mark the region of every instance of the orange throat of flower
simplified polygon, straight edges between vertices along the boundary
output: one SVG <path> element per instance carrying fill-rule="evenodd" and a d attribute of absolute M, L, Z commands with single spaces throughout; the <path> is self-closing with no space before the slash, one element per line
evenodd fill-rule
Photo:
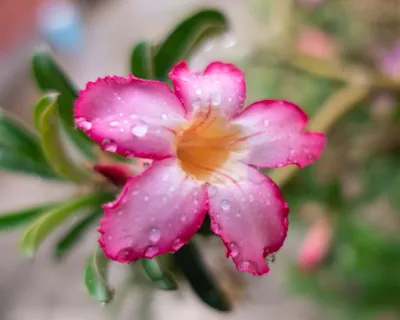
<path fill-rule="evenodd" d="M 230 124 L 228 120 L 224 117 L 218 109 L 209 108 L 208 110 L 200 110 L 195 112 L 190 123 L 178 133 L 176 140 L 177 157 L 181 167 L 189 176 L 203 182 L 210 183 L 223 183 L 225 179 L 225 173 L 230 161 L 236 152 L 240 151 L 241 147 L 240 139 L 241 131 L 238 126 Z"/>

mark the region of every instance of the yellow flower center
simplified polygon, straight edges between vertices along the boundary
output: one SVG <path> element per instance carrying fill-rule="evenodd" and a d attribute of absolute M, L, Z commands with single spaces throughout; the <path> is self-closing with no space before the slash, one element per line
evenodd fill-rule
<path fill-rule="evenodd" d="M 211 183 L 218 183 L 224 181 L 227 174 L 226 165 L 229 161 L 235 152 L 239 150 L 241 143 L 239 142 L 241 131 L 239 127 L 229 123 L 219 110 L 210 107 L 206 110 L 203 109 L 195 112 L 189 125 L 178 134 L 176 139 L 177 157 L 182 169 L 189 175 L 201 181 Z"/>

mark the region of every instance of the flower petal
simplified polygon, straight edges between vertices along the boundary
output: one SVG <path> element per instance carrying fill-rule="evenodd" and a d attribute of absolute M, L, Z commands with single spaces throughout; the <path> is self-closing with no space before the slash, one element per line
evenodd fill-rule
<path fill-rule="evenodd" d="M 170 158 L 158 161 L 154 161 L 150 167 L 140 175 L 130 179 L 119 196 L 117 200 L 104 206 L 105 214 L 101 221 L 99 231 L 101 235 L 99 242 L 107 256 L 111 259 L 121 262 L 127 262 L 143 258 L 150 258 L 171 251 L 176 251 L 189 240 L 192 235 L 199 229 L 204 219 L 207 209 L 207 191 L 206 187 L 189 178 L 179 167 L 175 159 Z"/>
<path fill-rule="evenodd" d="M 176 94 L 180 98 L 189 114 L 194 110 L 203 105 L 209 106 L 209 102 L 215 108 L 221 108 L 224 114 L 229 118 L 237 114 L 243 107 L 246 94 L 246 88 L 243 73 L 238 68 L 231 64 L 227 64 L 220 62 L 214 62 L 208 65 L 203 73 L 190 71 L 186 62 L 182 62 L 173 68 L 169 75 L 170 78 L 173 82 Z"/>
<path fill-rule="evenodd" d="M 173 141 L 175 137 L 175 129 L 181 125 L 185 117 L 185 111 L 181 103 L 167 85 L 161 82 L 138 79 L 131 76 L 127 78 L 117 77 L 107 77 L 88 84 L 86 88 L 80 92 L 76 103 L 75 112 L 76 125 L 95 141 L 101 144 L 104 149 L 110 152 L 115 152 L 129 157 L 134 156 L 156 159 L 162 159 L 174 154 Z"/>
<path fill-rule="evenodd" d="M 264 100 L 253 104 L 244 110 L 241 114 L 231 121 L 232 124 L 239 125 L 244 135 L 237 143 L 244 143 L 242 157 L 242 161 L 249 164 L 261 167 L 282 167 L 286 165 L 293 164 L 303 167 L 312 163 L 321 155 L 326 143 L 325 135 L 321 133 L 314 133 L 306 132 L 304 128 L 308 121 L 306 114 L 296 105 L 290 102 L 281 100 Z"/>
<path fill-rule="evenodd" d="M 270 254 L 277 251 L 282 245 L 286 237 L 288 225 L 287 215 L 289 211 L 288 207 L 275 183 L 256 169 L 242 165 L 247 167 L 247 178 L 239 180 L 232 184 L 220 184 L 212 185 L 208 188 L 209 202 L 209 209 L 212 231 L 221 237 L 227 249 L 227 255 L 231 256 L 239 271 L 246 271 L 256 275 L 261 275 L 269 271 L 269 267 L 264 259 Z"/>

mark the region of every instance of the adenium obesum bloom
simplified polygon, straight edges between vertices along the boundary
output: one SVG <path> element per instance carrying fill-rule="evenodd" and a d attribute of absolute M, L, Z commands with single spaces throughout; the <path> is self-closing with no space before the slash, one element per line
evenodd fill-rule
<path fill-rule="evenodd" d="M 211 230 L 222 239 L 238 270 L 260 275 L 270 271 L 264 258 L 281 248 L 287 233 L 289 208 L 276 184 L 269 178 L 259 171 L 258 167 L 273 168 L 293 164 L 302 167 L 312 163 L 319 157 L 325 145 L 325 136 L 320 133 L 311 133 L 304 130 L 307 120 L 306 114 L 295 104 L 281 100 L 265 100 L 254 103 L 243 110 L 246 93 L 244 74 L 233 65 L 214 61 L 202 72 L 192 72 L 184 61 L 175 66 L 169 75 L 174 87 L 174 92 L 165 83 L 129 77 L 107 77 L 87 84 L 86 88 L 79 93 L 75 110 L 76 125 L 107 151 L 118 153 L 127 157 L 139 157 L 153 160 L 150 166 L 140 174 L 130 178 L 115 201 L 104 205 L 105 213 L 101 221 L 99 243 L 108 257 L 122 263 L 176 251 L 190 239 L 200 227 L 207 213 L 211 216 Z"/>

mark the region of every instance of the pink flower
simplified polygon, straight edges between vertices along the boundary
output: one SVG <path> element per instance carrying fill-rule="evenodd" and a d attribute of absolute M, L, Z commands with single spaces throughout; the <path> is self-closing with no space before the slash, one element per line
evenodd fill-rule
<path fill-rule="evenodd" d="M 305 113 L 294 104 L 286 101 L 265 100 L 254 103 L 243 110 L 246 92 L 244 74 L 233 65 L 214 61 L 202 72 L 191 72 L 184 61 L 174 67 L 169 75 L 174 87 L 174 93 L 165 83 L 135 78 L 107 77 L 88 84 L 85 90 L 80 92 L 75 109 L 76 125 L 106 150 L 126 156 L 153 159 L 151 165 L 141 174 L 129 179 L 115 202 L 104 205 L 105 214 L 101 221 L 99 242 L 108 257 L 119 262 L 126 262 L 176 251 L 190 239 L 199 228 L 208 212 L 212 223 L 212 231 L 221 237 L 238 270 L 260 275 L 270 271 L 264 258 L 281 248 L 287 233 L 289 209 L 276 184 L 256 168 L 273 168 L 293 164 L 302 167 L 312 163 L 319 157 L 325 145 L 325 135 L 318 133 L 309 133 L 304 130 L 307 120 Z"/>
<path fill-rule="evenodd" d="M 323 217 L 314 223 L 310 228 L 300 248 L 297 262 L 299 267 L 303 271 L 312 271 L 325 259 L 329 252 L 331 248 L 333 233 L 333 229 L 332 222 L 327 217 Z"/>

